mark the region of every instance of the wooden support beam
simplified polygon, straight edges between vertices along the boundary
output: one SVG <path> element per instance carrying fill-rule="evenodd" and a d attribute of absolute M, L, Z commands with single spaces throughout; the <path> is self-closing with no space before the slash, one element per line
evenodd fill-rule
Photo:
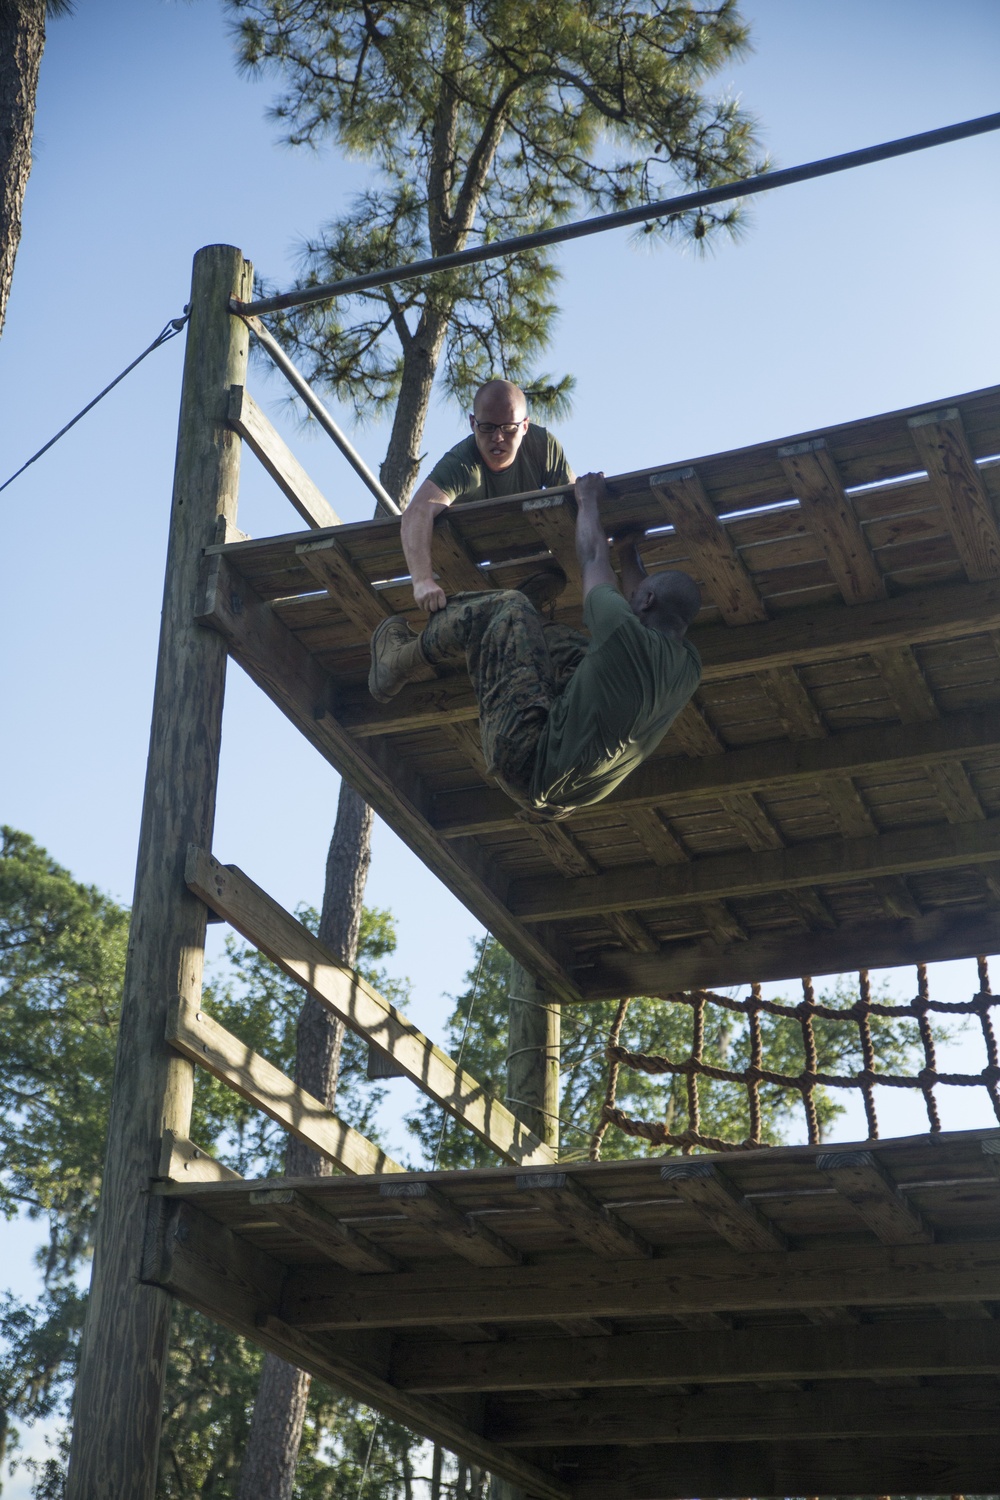
<path fill-rule="evenodd" d="M 428 1183 L 407 1181 L 382 1184 L 379 1190 L 380 1197 L 391 1201 L 409 1219 L 427 1226 L 436 1240 L 466 1261 L 479 1267 L 516 1266 L 522 1264 L 523 1254 L 492 1231 L 478 1218 L 465 1214 L 440 1191 Z"/>
<path fill-rule="evenodd" d="M 352 1175 L 370 1175 L 385 1172 L 404 1172 L 404 1168 L 249 1046 L 231 1034 L 204 1010 L 177 1005 L 169 1020 L 166 1035 L 169 1044 L 184 1056 L 197 1063 L 287 1130 Z"/>
<path fill-rule="evenodd" d="M 557 1391 L 569 1387 L 604 1390 L 641 1387 L 722 1386 L 730 1390 L 764 1381 L 804 1382 L 864 1378 L 897 1381 L 914 1377 L 1000 1378 L 1000 1322 L 952 1322 L 936 1317 L 869 1323 L 849 1322 L 810 1327 L 784 1322 L 779 1328 L 757 1324 L 735 1330 L 664 1331 L 610 1334 L 606 1339 L 581 1341 L 549 1336 L 511 1336 L 491 1347 L 464 1347 L 457 1358 L 454 1342 L 442 1336 L 394 1344 L 389 1378 L 402 1389 L 424 1392 Z"/>
<path fill-rule="evenodd" d="M 890 1174 L 871 1151 L 821 1153 L 816 1160 L 817 1169 L 825 1174 L 840 1195 L 852 1203 L 864 1221 L 884 1245 L 933 1243 L 934 1233 L 919 1212 L 907 1199 Z"/>
<path fill-rule="evenodd" d="M 1000 747 L 1000 712 L 988 709 L 932 721 L 849 731 L 825 739 L 768 742 L 694 760 L 661 756 L 639 767 L 600 807 L 630 813 L 657 805 L 668 807 L 672 816 L 692 810 L 692 804 L 745 793 L 768 794 L 809 780 L 822 784 L 825 795 L 843 777 L 925 768 Z M 513 804 L 501 791 L 478 790 L 438 794 L 430 811 L 435 830 L 445 839 L 518 827 Z"/>
<path fill-rule="evenodd" d="M 873 1389 L 868 1382 L 840 1382 L 836 1387 L 813 1390 L 783 1389 L 780 1401 L 763 1399 L 760 1391 L 711 1388 L 690 1394 L 627 1394 L 591 1395 L 575 1400 L 492 1402 L 484 1431 L 494 1441 L 522 1449 L 608 1443 L 617 1446 L 645 1444 L 712 1443 L 839 1439 L 854 1441 L 868 1437 L 909 1436 L 916 1441 L 931 1436 L 995 1434 L 1000 1387 L 967 1379 L 921 1388 Z"/>
<path fill-rule="evenodd" d="M 462 536 L 457 522 L 449 512 L 444 512 L 435 522 L 432 539 L 433 561 L 440 583 L 448 594 L 461 591 L 475 591 L 493 588 L 489 575 L 480 571 L 474 555 Z"/>
<path fill-rule="evenodd" d="M 918 1442 L 911 1437 L 728 1444 L 677 1444 L 666 1453 L 658 1446 L 628 1448 L 583 1446 L 566 1453 L 566 1474 L 574 1476 L 573 1500 L 679 1500 L 688 1496 L 836 1496 L 867 1495 L 968 1495 L 991 1492 L 1000 1468 L 1000 1439 L 989 1433 L 971 1442 L 967 1436 L 937 1436 Z"/>
<path fill-rule="evenodd" d="M 544 495 L 522 502 L 522 513 L 540 537 L 552 556 L 562 567 L 572 588 L 580 590 L 580 572 L 576 549 L 576 503 L 571 491 L 560 494 Z"/>
<path fill-rule="evenodd" d="M 869 839 L 826 839 L 782 849 L 747 852 L 737 851 L 704 857 L 688 865 L 651 870 L 647 865 L 621 867 L 596 876 L 576 878 L 531 877 L 512 882 L 508 898 L 509 911 L 521 920 L 533 922 L 571 920 L 618 910 L 645 910 L 701 903 L 705 900 L 757 895 L 769 890 L 789 891 L 821 885 L 834 885 L 882 875 L 896 875 L 995 862 L 1000 854 L 1000 816 L 977 822 L 895 830 Z"/>
<path fill-rule="evenodd" d="M 942 585 L 856 606 L 849 611 L 838 605 L 790 611 L 778 618 L 734 629 L 719 623 L 693 629 L 690 636 L 702 655 L 703 684 L 734 680 L 766 671 L 824 663 L 882 650 L 947 641 L 959 636 L 985 634 L 1000 627 L 1000 584 L 993 582 Z M 390 706 L 375 705 L 360 692 L 345 694 L 342 719 L 356 737 L 390 731 L 391 724 L 410 729 L 435 722 L 443 711 L 456 718 L 472 718 L 476 711 L 471 686 L 462 674 L 455 674 L 448 699 L 435 701 L 426 685 L 416 684 L 404 688 Z"/>
<path fill-rule="evenodd" d="M 158 1178 L 170 1182 L 211 1182 L 241 1180 L 240 1175 L 212 1157 L 186 1138 L 178 1136 L 174 1131 L 165 1128 L 161 1140 L 161 1151 Z"/>
<path fill-rule="evenodd" d="M 335 1263 L 360 1274 L 384 1274 L 398 1271 L 403 1268 L 397 1258 L 346 1223 L 342 1222 L 299 1190 L 288 1188 L 267 1188 L 250 1192 L 250 1204 L 265 1211 L 265 1216 L 280 1226 L 290 1229 Z"/>
<path fill-rule="evenodd" d="M 390 608 L 353 561 L 342 544 L 332 537 L 319 542 L 304 544 L 296 548 L 296 555 L 331 596 L 365 638 L 391 613 Z"/>
<path fill-rule="evenodd" d="M 773 1251 L 787 1251 L 787 1242 L 780 1230 L 763 1215 L 757 1207 L 740 1193 L 712 1163 L 686 1161 L 668 1163 L 661 1168 L 660 1176 L 676 1195 L 695 1208 L 727 1243 L 740 1250 Z"/>
<path fill-rule="evenodd" d="M 478 1320 L 487 1306 L 490 1323 L 541 1322 L 580 1315 L 602 1318 L 650 1317 L 685 1312 L 747 1312 L 834 1305 L 900 1307 L 972 1300 L 1000 1300 L 1000 1243 L 976 1241 L 964 1244 L 887 1246 L 852 1245 L 786 1253 L 777 1275 L 774 1252 L 715 1250 L 615 1263 L 593 1257 L 564 1259 L 537 1266 L 467 1270 L 460 1276 L 439 1269 L 396 1275 L 389 1284 L 373 1278 L 353 1278 L 310 1268 L 292 1269 L 286 1282 L 283 1314 L 291 1324 L 308 1329 L 424 1326 Z"/>
<path fill-rule="evenodd" d="M 205 546 L 214 544 L 221 523 L 235 525 L 242 441 L 228 428 L 229 387 L 245 383 L 249 335 L 243 322 L 229 312 L 230 298 L 244 299 L 252 286 L 252 267 L 234 246 L 214 245 L 198 250 L 193 267 L 155 687 L 132 913 L 93 1272 L 76 1387 L 67 1489 L 69 1500 L 89 1500 L 115 1492 L 132 1500 L 153 1500 L 171 1314 L 170 1297 L 139 1284 L 144 1194 L 158 1171 L 164 1128 L 185 1139 L 189 1133 L 194 1068 L 165 1044 L 164 1034 L 169 1008 L 180 996 L 195 1003 L 201 992 L 206 911 L 183 887 L 182 864 L 188 842 L 210 842 L 214 820 L 226 666 L 223 644 L 194 625 Z"/>
<path fill-rule="evenodd" d="M 1000 910 L 990 908 L 957 917 L 949 911 L 934 911 L 918 918 L 843 925 L 832 932 L 790 933 L 786 930 L 750 938 L 745 943 L 721 943 L 710 937 L 665 944 L 657 955 L 634 954 L 608 949 L 593 966 L 579 972 L 580 987 L 585 1000 L 614 999 L 624 994 L 657 995 L 683 990 L 797 978 L 806 972 L 818 977 L 865 968 L 889 968 L 912 964 L 917 953 L 927 963 L 967 957 L 976 952 L 1000 952 Z"/>
<path fill-rule="evenodd" d="M 697 471 L 691 467 L 656 473 L 649 478 L 650 489 L 689 555 L 693 567 L 712 602 L 718 606 L 724 620 L 732 626 L 767 620 L 767 610 L 707 495 Z"/>
<path fill-rule="evenodd" d="M 1000 532 L 994 510 L 968 445 L 958 407 L 914 416 L 907 421 L 918 455 L 925 467 L 952 534 L 958 552 L 970 581 L 993 579 L 1000 573 Z"/>
<path fill-rule="evenodd" d="M 431 838 L 427 821 L 430 800 L 420 779 L 381 740 L 360 745 L 345 730 L 332 706 L 335 694 L 331 678 L 274 613 L 232 569 L 224 553 L 215 552 L 209 557 L 198 614 L 199 622 L 222 635 L 232 656 L 310 742 L 349 781 L 430 869 L 514 955 L 545 979 L 547 985 L 559 998 L 569 998 L 576 992 L 561 954 L 511 919 L 503 899 L 505 883 L 482 852 L 469 842 L 458 845 Z"/>
<path fill-rule="evenodd" d="M 449 1407 L 396 1390 L 348 1337 L 341 1336 L 335 1345 L 315 1340 L 287 1327 L 274 1313 L 284 1267 L 193 1207 L 157 1199 L 148 1234 L 143 1280 L 165 1288 L 188 1304 L 255 1343 L 463 1457 L 522 1484 L 538 1500 L 569 1500 L 570 1492 L 564 1484 L 518 1456 L 501 1449 L 457 1418 Z"/>
<path fill-rule="evenodd" d="M 234 385 L 230 388 L 228 414 L 229 424 L 242 438 L 309 526 L 315 529 L 340 526 L 340 518 L 307 473 L 292 451 L 242 385 Z"/>
<path fill-rule="evenodd" d="M 191 849 L 185 874 L 189 887 L 302 987 L 362 1038 L 374 1042 L 422 1090 L 503 1157 L 518 1164 L 552 1161 L 554 1154 L 476 1080 L 427 1039 L 401 1012 L 387 1002 L 366 980 L 346 967 L 305 928 L 235 867 L 223 866 L 204 850 Z"/>
<path fill-rule="evenodd" d="M 854 605 L 886 597 L 886 588 L 850 499 L 845 492 L 839 474 L 823 437 L 778 447 L 777 456 L 810 530 L 819 539 L 833 575 L 847 604 Z"/>
<path fill-rule="evenodd" d="M 532 1172 L 518 1175 L 516 1181 L 518 1189 L 551 1220 L 566 1228 L 583 1244 L 599 1256 L 628 1260 L 652 1256 L 652 1246 L 616 1213 L 604 1205 L 582 1186 L 576 1178 L 560 1172 Z"/>

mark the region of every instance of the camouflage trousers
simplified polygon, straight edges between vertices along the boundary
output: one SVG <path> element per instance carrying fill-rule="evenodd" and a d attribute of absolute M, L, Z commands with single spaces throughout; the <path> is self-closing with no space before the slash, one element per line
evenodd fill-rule
<path fill-rule="evenodd" d="M 478 701 L 481 743 L 487 768 L 516 801 L 531 806 L 530 787 L 538 742 L 552 705 L 572 676 L 590 643 L 587 634 L 562 624 L 546 623 L 524 594 L 513 590 L 453 594 L 445 608 L 431 616 L 422 634 L 423 653 L 435 665 L 463 653 Z"/>

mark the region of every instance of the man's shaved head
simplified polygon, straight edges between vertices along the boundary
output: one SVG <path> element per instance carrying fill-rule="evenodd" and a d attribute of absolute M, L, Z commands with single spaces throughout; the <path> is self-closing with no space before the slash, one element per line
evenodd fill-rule
<path fill-rule="evenodd" d="M 672 635 L 684 635 L 701 608 L 701 595 L 697 585 L 690 576 L 680 570 L 665 570 L 650 575 L 642 581 L 633 593 L 630 602 L 633 611 L 648 628 Z"/>
<path fill-rule="evenodd" d="M 514 421 L 523 420 L 527 413 L 527 402 L 523 391 L 513 383 L 504 379 L 491 379 L 479 388 L 473 401 L 473 411 L 477 418 L 495 421 Z M 510 411 L 510 416 L 494 416 L 488 415 L 486 408 L 491 410 L 495 407 Z"/>

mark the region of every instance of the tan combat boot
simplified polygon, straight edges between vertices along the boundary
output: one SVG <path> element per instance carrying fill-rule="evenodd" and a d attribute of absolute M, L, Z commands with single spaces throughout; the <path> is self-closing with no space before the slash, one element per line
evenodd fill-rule
<path fill-rule="evenodd" d="M 404 615 L 390 616 L 376 628 L 371 641 L 371 664 L 368 681 L 370 694 L 379 702 L 388 703 L 407 682 L 432 679 L 437 675 L 422 651 L 422 637 L 412 632 Z"/>

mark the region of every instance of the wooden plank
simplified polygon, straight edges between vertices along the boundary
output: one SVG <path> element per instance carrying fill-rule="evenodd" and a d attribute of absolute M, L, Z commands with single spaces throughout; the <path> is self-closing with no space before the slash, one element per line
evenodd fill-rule
<path fill-rule="evenodd" d="M 854 1206 L 863 1220 L 883 1244 L 933 1243 L 934 1233 L 919 1212 L 907 1199 L 889 1173 L 871 1151 L 821 1153 L 816 1160 L 817 1169 L 825 1174 L 838 1193 Z"/>
<path fill-rule="evenodd" d="M 1000 572 L 1000 529 L 981 476 L 969 448 L 958 407 L 952 407 L 911 417 L 907 422 L 917 453 L 926 469 L 952 534 L 957 551 L 969 578 L 974 581 L 995 578 Z"/>
<path fill-rule="evenodd" d="M 920 768 L 1000 747 L 1000 711 L 991 708 L 924 723 L 845 731 L 826 740 L 773 741 L 691 761 L 680 757 L 660 758 L 639 767 L 600 807 L 632 812 L 665 803 L 675 817 L 696 802 L 744 792 L 767 795 L 805 781 L 820 782 L 828 795 L 827 779 Z M 478 790 L 438 794 L 433 801 L 432 819 L 436 831 L 448 838 L 519 827 L 511 801 L 498 791 Z M 674 838 L 682 859 L 687 857 Z"/>
<path fill-rule="evenodd" d="M 523 1194 L 551 1220 L 566 1228 L 583 1244 L 600 1256 L 625 1259 L 648 1257 L 653 1253 L 651 1245 L 616 1213 L 601 1203 L 574 1178 L 563 1172 L 533 1172 L 518 1175 L 516 1181 L 519 1194 Z"/>
<path fill-rule="evenodd" d="M 780 1327 L 756 1325 L 725 1331 L 613 1333 L 605 1339 L 584 1342 L 546 1335 L 528 1337 L 512 1335 L 491 1348 L 463 1347 L 459 1352 L 452 1341 L 442 1337 L 394 1344 L 389 1378 L 400 1388 L 417 1392 L 556 1391 L 568 1387 L 612 1389 L 685 1385 L 722 1386 L 733 1389 L 763 1381 L 805 1381 L 867 1378 L 894 1381 L 912 1377 L 1000 1378 L 1000 1322 L 949 1322 L 935 1315 L 929 1318 L 807 1327 L 784 1321 Z"/>
<path fill-rule="evenodd" d="M 335 1263 L 360 1274 L 384 1274 L 401 1270 L 402 1266 L 396 1257 L 295 1189 L 287 1188 L 267 1188 L 250 1192 L 250 1204 L 265 1211 L 266 1216 L 278 1224 L 291 1230 Z"/>
<path fill-rule="evenodd" d="M 406 1182 L 381 1184 L 380 1197 L 391 1201 L 409 1219 L 427 1226 L 439 1242 L 474 1266 L 519 1266 L 523 1259 L 521 1252 L 502 1239 L 477 1218 L 463 1213 L 440 1191 L 427 1182 Z"/>
<path fill-rule="evenodd" d="M 727 1243 L 738 1249 L 783 1251 L 788 1249 L 786 1237 L 711 1163 L 690 1161 L 668 1163 L 661 1168 L 660 1177 L 676 1195 L 694 1207 Z"/>
<path fill-rule="evenodd" d="M 930 1437 L 917 1444 L 911 1436 L 890 1438 L 726 1444 L 675 1444 L 666 1455 L 659 1446 L 625 1448 L 582 1446 L 564 1453 L 575 1467 L 574 1500 L 680 1500 L 689 1496 L 880 1496 L 985 1494 L 995 1489 L 995 1476 L 1000 1470 L 1000 1439 L 989 1433 L 970 1443 L 968 1436 Z"/>
<path fill-rule="evenodd" d="M 336 539 L 329 538 L 319 542 L 304 544 L 296 549 L 296 554 L 322 586 L 326 588 L 331 596 L 366 639 L 392 612 L 380 594 L 372 588 L 368 580 Z"/>
<path fill-rule="evenodd" d="M 448 594 L 463 591 L 476 591 L 493 588 L 493 584 L 488 574 L 480 571 L 473 553 L 461 534 L 458 523 L 448 511 L 436 518 L 432 538 L 433 560 L 440 583 Z"/>
<path fill-rule="evenodd" d="M 656 956 L 606 950 L 593 966 L 579 972 L 580 986 L 585 1000 L 612 999 L 628 994 L 661 995 L 684 990 L 798 978 L 804 973 L 820 976 L 865 968 L 890 968 L 912 964 L 916 956 L 929 963 L 1000 951 L 1000 912 L 989 908 L 957 916 L 947 911 L 932 912 L 918 918 L 841 925 L 836 931 L 804 934 L 781 931 L 751 938 L 742 943 L 720 943 L 709 937 L 666 944 Z"/>
<path fill-rule="evenodd" d="M 351 1340 L 338 1339 L 336 1346 L 314 1340 L 284 1325 L 273 1313 L 284 1267 L 199 1211 L 185 1204 L 167 1204 L 161 1199 L 155 1202 L 164 1222 L 150 1235 L 143 1280 L 165 1288 L 183 1301 L 259 1345 L 454 1452 L 522 1484 L 542 1500 L 570 1500 L 568 1487 L 518 1456 L 504 1451 L 465 1424 L 447 1407 L 397 1390 L 382 1377 L 376 1364 L 363 1356 Z"/>
<path fill-rule="evenodd" d="M 162 1133 L 160 1163 L 158 1175 L 160 1179 L 172 1182 L 201 1182 L 236 1181 L 241 1180 L 239 1174 L 216 1160 L 192 1142 L 169 1129 L 165 1129 Z"/>
<path fill-rule="evenodd" d="M 777 457 L 810 529 L 818 539 L 846 603 L 853 605 L 886 597 L 886 587 L 824 438 L 778 447 Z"/>
<path fill-rule="evenodd" d="M 321 1102 L 229 1032 L 203 1010 L 177 1004 L 171 1014 L 165 1038 L 180 1054 L 199 1064 L 284 1128 L 354 1176 L 406 1170 L 327 1108 Z"/>
<path fill-rule="evenodd" d="M 767 610 L 708 497 L 696 469 L 688 467 L 658 473 L 650 477 L 650 490 L 690 556 L 692 568 L 729 625 L 766 621 Z"/>
<path fill-rule="evenodd" d="M 198 613 L 199 622 L 222 634 L 230 653 L 306 737 L 364 797 L 404 841 L 515 957 L 539 975 L 557 998 L 569 998 L 577 992 L 568 975 L 568 959 L 549 938 L 548 945 L 511 919 L 503 900 L 504 880 L 470 840 L 458 845 L 433 838 L 426 817 L 430 800 L 419 778 L 381 741 L 359 745 L 344 729 L 332 706 L 336 695 L 332 679 L 245 582 L 231 569 L 226 557 L 216 552 L 212 557 Z"/>
<path fill-rule="evenodd" d="M 189 887 L 309 993 L 362 1038 L 373 1042 L 421 1089 L 504 1158 L 517 1164 L 552 1161 L 555 1155 L 472 1076 L 426 1038 L 401 1012 L 387 1002 L 367 981 L 338 961 L 313 935 L 236 868 L 223 866 L 205 851 L 191 849 L 185 875 Z"/>
<path fill-rule="evenodd" d="M 842 1382 L 834 1389 L 783 1391 L 779 1401 L 765 1399 L 759 1391 L 710 1389 L 687 1395 L 628 1393 L 536 1402 L 493 1402 L 485 1430 L 491 1440 L 520 1448 L 563 1447 L 579 1444 L 614 1444 L 741 1443 L 761 1441 L 845 1439 L 885 1436 L 995 1435 L 1000 1388 L 969 1379 L 936 1384 L 931 1388 L 874 1389 L 866 1382 Z"/>
<path fill-rule="evenodd" d="M 576 549 L 576 503 L 571 491 L 563 494 L 544 495 L 522 502 L 522 514 L 566 573 L 570 588 L 578 592 L 581 586 L 580 571 Z"/>
<path fill-rule="evenodd" d="M 340 526 L 340 518 L 263 412 L 243 386 L 235 385 L 230 387 L 228 415 L 229 424 L 243 439 L 307 524 L 314 529 Z"/>
<path fill-rule="evenodd" d="M 973 823 L 897 830 L 866 839 L 826 839 L 782 849 L 743 851 L 707 856 L 682 867 L 623 866 L 596 876 L 557 879 L 547 876 L 512 881 L 508 898 L 509 911 L 524 921 L 561 921 L 618 910 L 645 910 L 753 895 L 769 890 L 791 890 L 819 885 L 833 885 L 876 876 L 957 868 L 996 860 L 1000 852 L 1000 816 Z"/>
<path fill-rule="evenodd" d="M 460 1277 L 450 1270 L 404 1273 L 386 1281 L 293 1267 L 286 1282 L 283 1314 L 291 1324 L 308 1329 L 426 1326 L 476 1320 L 487 1306 L 490 1323 L 545 1321 L 579 1315 L 602 1318 L 652 1317 L 683 1312 L 747 1312 L 832 1305 L 906 1307 L 939 1302 L 1000 1299 L 1000 1242 L 974 1242 L 961 1244 L 888 1246 L 851 1245 L 788 1253 L 775 1260 L 773 1252 L 706 1250 L 626 1262 L 562 1257 L 546 1264 L 504 1268 L 467 1268 Z"/>
<path fill-rule="evenodd" d="M 765 671 L 825 663 L 881 650 L 946 641 L 965 635 L 978 635 L 1000 628 L 1000 584 L 994 583 L 962 583 L 923 589 L 847 609 L 834 605 L 787 611 L 781 617 L 735 630 L 725 625 L 696 626 L 690 634 L 703 659 L 702 684 L 735 680 Z M 415 727 L 436 722 L 443 710 L 426 685 L 414 684 L 403 689 L 391 706 L 379 706 L 360 693 L 345 693 L 342 719 L 355 736 L 388 732 L 387 724 Z M 456 674 L 444 711 L 456 719 L 475 716 L 475 701 L 471 686 L 461 674 Z"/>

